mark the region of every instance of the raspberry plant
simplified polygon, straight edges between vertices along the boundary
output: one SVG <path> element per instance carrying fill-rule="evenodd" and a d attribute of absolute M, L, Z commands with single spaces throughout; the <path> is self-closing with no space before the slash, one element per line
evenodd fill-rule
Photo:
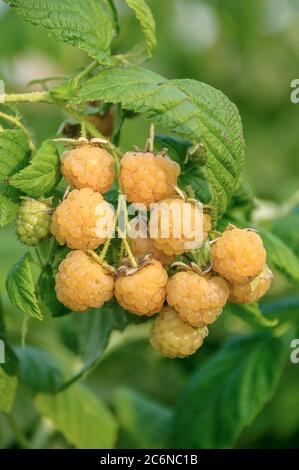
<path fill-rule="evenodd" d="M 204 350 L 219 316 L 238 317 L 257 330 L 227 342 L 192 378 L 177 406 L 170 412 L 143 400 L 144 413 L 151 410 L 147 418 L 163 427 L 163 445 L 194 447 L 232 447 L 241 432 L 257 415 L 275 392 L 285 363 L 286 343 L 293 324 L 286 324 L 280 310 L 274 307 L 267 314 L 257 303 L 270 287 L 273 275 L 266 262 L 292 282 L 299 283 L 299 262 L 294 252 L 262 223 L 254 224 L 252 219 L 253 199 L 240 177 L 245 163 L 245 147 L 241 120 L 236 106 L 220 91 L 207 84 L 189 79 L 169 80 L 141 65 L 151 57 L 156 44 L 154 18 L 145 0 L 126 0 L 140 24 L 145 41 L 123 54 L 113 55 L 113 40 L 120 30 L 118 14 L 112 0 L 7 0 L 12 9 L 25 20 L 46 30 L 51 37 L 81 49 L 90 56 L 91 62 L 53 88 L 20 94 L 5 94 L 0 109 L 0 226 L 16 222 L 16 234 L 29 249 L 8 274 L 6 285 L 10 301 L 24 316 L 22 335 L 23 348 L 9 340 L 9 320 L 4 310 L 0 309 L 0 337 L 6 342 L 6 362 L 0 367 L 0 408 L 16 429 L 12 409 L 18 387 L 25 385 L 35 394 L 34 405 L 38 414 L 49 419 L 54 427 L 46 432 L 60 431 L 69 443 L 77 447 L 114 447 L 117 437 L 118 419 L 114 412 L 120 406 L 118 401 L 112 404 L 113 411 L 80 382 L 100 363 L 111 334 L 137 324 L 146 330 L 150 324 L 150 344 L 167 358 L 182 358 Z M 183 218 L 170 220 L 170 237 L 132 240 L 127 232 L 131 223 L 126 210 L 125 225 L 118 238 L 102 237 L 96 233 L 96 225 L 108 212 L 114 228 L 119 215 L 118 194 L 125 193 L 128 202 L 139 203 L 188 203 L 194 216 L 197 200 L 204 205 L 204 241 L 201 247 L 189 249 L 186 244 L 194 239 L 194 226 L 186 237 L 178 240 L 173 234 L 173 225 L 185 223 Z M 72 318 L 78 325 L 80 353 L 75 349 L 63 362 L 58 352 L 26 345 L 32 322 L 28 324 L 29 317 L 51 333 L 50 324 Z M 16 108 L 22 103 L 43 103 L 60 108 L 66 117 L 58 134 L 37 145 Z M 150 121 L 150 134 L 144 150 L 125 152 L 119 145 L 124 123 L 138 115 Z M 120 400 L 138 412 L 142 399 L 137 395 L 119 393 Z M 109 119 L 106 135 L 102 135 L 95 120 L 105 110 Z M 28 439 L 17 434 L 21 446 L 29 446 Z M 158 225 L 164 218 L 158 207 Z M 114 214 L 107 202 L 114 206 Z"/>

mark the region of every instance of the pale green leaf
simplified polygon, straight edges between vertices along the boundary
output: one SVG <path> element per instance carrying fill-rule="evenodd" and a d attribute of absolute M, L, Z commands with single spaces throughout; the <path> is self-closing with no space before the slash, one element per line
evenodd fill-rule
<path fill-rule="evenodd" d="M 0 367 L 0 412 L 10 413 L 14 400 L 18 381 L 15 376 L 11 376 L 6 373 L 3 368 Z"/>
<path fill-rule="evenodd" d="M 78 317 L 77 321 L 78 329 L 80 333 L 80 346 L 81 360 L 83 364 L 82 368 L 75 376 L 71 378 L 64 384 L 63 388 L 67 387 L 81 378 L 84 374 L 97 365 L 97 364 L 101 359 L 106 348 L 111 334 L 113 330 L 124 330 L 128 324 L 129 320 L 127 312 L 119 305 L 114 301 L 106 303 L 101 309 L 91 309 Z"/>
<path fill-rule="evenodd" d="M 123 387 L 116 390 L 114 405 L 117 417 L 121 427 L 138 446 L 138 448 L 165 448 L 171 427 L 172 413 L 170 409 L 131 389 Z"/>
<path fill-rule="evenodd" d="M 285 361 L 286 348 L 282 338 L 277 338 L 267 334 L 259 334 L 251 336 L 236 338 L 225 344 L 223 348 L 192 376 L 185 390 L 178 405 L 175 418 L 173 438 L 176 447 L 185 448 L 231 448 L 245 427 L 251 424 L 254 419 L 272 397 L 278 385 Z"/>
<path fill-rule="evenodd" d="M 19 204 L 19 195 L 18 191 L 10 186 L 6 183 L 0 181 L 0 228 L 7 224 L 13 221 L 17 216 Z"/>
<path fill-rule="evenodd" d="M 159 75 L 139 67 L 123 68 L 116 67 L 101 72 L 98 76 L 84 83 L 75 102 L 81 103 L 93 100 L 121 103 L 123 108 L 140 113 L 144 113 L 147 118 L 195 143 L 201 142 L 204 146 L 207 157 L 205 168 L 208 182 L 211 188 L 211 198 L 209 202 L 213 204 L 219 215 L 223 214 L 233 194 L 243 168 L 245 152 L 242 126 L 238 110 L 223 93 L 206 84 L 192 80 L 167 80 Z"/>
<path fill-rule="evenodd" d="M 16 354 L 19 361 L 19 367 L 20 381 L 36 393 L 53 393 L 58 390 L 61 385 L 63 380 L 62 369 L 57 359 L 49 353 L 36 347 L 27 346 L 26 348 L 19 347 L 15 349 Z"/>
<path fill-rule="evenodd" d="M 49 141 L 45 141 L 27 167 L 14 175 L 10 180 L 11 185 L 32 197 L 39 197 L 52 191 L 61 179 L 60 166 L 60 160 L 58 152 L 55 146 Z"/>
<path fill-rule="evenodd" d="M 78 385 L 74 385 L 66 390 L 55 395 L 38 395 L 35 401 L 35 405 L 39 413 L 49 419 L 53 424 L 55 429 L 61 432 L 70 443 L 80 449 L 90 449 L 113 448 L 116 440 L 117 428 L 115 420 L 110 412 L 103 403 L 98 400 L 88 389 Z"/>
<path fill-rule="evenodd" d="M 272 232 L 286 243 L 295 253 L 299 257 L 299 212 L 291 212 L 286 215 L 280 218 L 273 221 L 271 225 L 271 232 Z"/>
<path fill-rule="evenodd" d="M 25 134 L 20 130 L 7 130 L 0 132 L 0 180 L 4 180 L 4 179 L 25 166 L 29 159 L 30 153 L 28 144 L 28 140 Z"/>
<path fill-rule="evenodd" d="M 115 13 L 109 0 L 7 0 L 11 7 L 25 20 L 37 26 L 45 28 L 48 32 L 49 36 L 77 47 L 85 51 L 92 57 L 103 63 L 109 63 L 110 49 L 110 45 L 115 33 L 116 28 L 115 19 Z"/>
<path fill-rule="evenodd" d="M 288 245 L 285 244 L 282 240 L 272 233 L 267 230 L 263 228 L 259 228 L 259 233 L 263 240 L 264 245 L 267 251 L 267 255 L 268 259 L 270 265 L 272 265 L 285 276 L 289 280 L 295 283 L 299 283 L 299 259 Z"/>
<path fill-rule="evenodd" d="M 14 267 L 12 268 L 8 274 L 6 282 L 6 286 L 9 298 L 13 305 L 19 309 L 24 313 L 39 320 L 44 319 L 37 301 L 30 263 L 30 254 L 26 253 Z"/>
<path fill-rule="evenodd" d="M 126 0 L 130 8 L 134 11 L 137 18 L 139 22 L 144 35 L 146 39 L 148 56 L 151 58 L 152 52 L 155 48 L 157 43 L 156 38 L 156 30 L 155 21 L 151 11 L 145 0 Z"/>

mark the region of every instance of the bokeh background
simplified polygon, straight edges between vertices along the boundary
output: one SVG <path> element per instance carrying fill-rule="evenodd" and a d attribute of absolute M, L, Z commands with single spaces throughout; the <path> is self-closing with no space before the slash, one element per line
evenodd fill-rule
<path fill-rule="evenodd" d="M 299 149 L 298 128 L 299 106 L 290 102 L 290 82 L 299 76 L 299 0 L 148 0 L 157 21 L 158 47 L 149 66 L 169 78 L 192 78 L 206 82 L 223 91 L 238 107 L 242 117 L 247 148 L 247 161 L 244 176 L 257 198 L 283 204 L 299 187 Z M 97 369 L 88 379 L 90 386 L 110 404 L 119 387 L 126 386 L 162 404 L 164 414 L 176 401 L 190 374 L 214 352 L 222 339 L 235 332 L 245 331 L 248 327 L 233 316 L 218 322 L 205 348 L 188 361 L 170 361 L 159 358 L 148 346 L 146 326 L 130 327 L 124 334 L 114 333 L 105 356 Z M 20 19 L 0 0 L 0 76 L 5 82 L 7 92 L 20 92 L 37 88 L 28 84 L 31 80 L 48 76 L 62 76 L 71 73 L 89 61 L 85 54 L 48 38 L 44 31 L 35 28 Z M 298 403 L 299 365 L 288 368 L 282 380 L 278 394 L 257 419 L 242 435 L 237 446 L 242 447 L 299 447 L 299 412 Z M 46 327 L 30 327 L 30 338 L 33 343 L 68 357 L 77 347 L 77 338 L 74 323 L 76 318 L 48 321 Z M 6 297 L 4 284 L 6 273 L 24 251 L 12 235 L 13 227 L 6 227 L 0 234 L 0 289 L 5 308 L 9 311 L 11 336 L 15 341 L 19 341 L 21 322 L 21 316 L 10 307 Z M 39 143 L 45 138 L 55 136 L 63 117 L 54 107 L 42 105 L 24 105 L 20 108 Z M 114 44 L 114 52 L 122 52 L 138 40 L 139 35 L 135 20 L 122 1 L 117 2 L 121 15 L 122 33 Z M 123 427 L 118 446 L 142 447 L 142 439 L 129 423 L 130 413 L 123 413 L 122 396 L 120 392 L 114 405 Z M 149 126 L 139 117 L 126 123 L 121 143 L 124 149 L 143 144 Z M 21 397 L 19 408 L 14 410 L 25 432 L 36 425 L 36 418 L 29 391 L 19 390 Z M 278 277 L 270 296 L 281 297 L 297 293 Z M 0 417 L 0 447 L 8 447 L 15 444 L 4 420 Z M 54 433 L 43 443 L 48 447 L 68 447 L 62 436 Z M 158 433 L 153 446 L 162 446 Z"/>

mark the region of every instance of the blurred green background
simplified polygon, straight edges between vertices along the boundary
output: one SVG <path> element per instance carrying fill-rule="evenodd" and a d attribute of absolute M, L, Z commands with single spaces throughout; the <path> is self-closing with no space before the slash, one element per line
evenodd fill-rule
<path fill-rule="evenodd" d="M 192 78 L 206 82 L 223 91 L 238 107 L 242 117 L 247 148 L 247 161 L 244 175 L 256 197 L 282 203 L 299 188 L 299 153 L 298 124 L 299 106 L 290 102 L 290 82 L 298 76 L 299 64 L 299 0 L 148 0 L 157 21 L 158 47 L 149 66 L 169 78 Z M 168 408 L 175 403 L 189 375 L 215 350 L 222 339 L 235 332 L 245 331 L 250 328 L 236 318 L 230 316 L 220 320 L 214 327 L 205 348 L 189 360 L 171 361 L 162 359 L 148 347 L 146 326 L 131 327 L 123 334 L 116 333 L 101 364 L 88 380 L 92 388 L 121 414 L 115 403 L 121 403 L 122 395 L 115 402 L 114 397 L 120 385 L 129 387 L 161 403 L 166 417 Z M 21 20 L 0 0 L 0 76 L 5 82 L 7 92 L 20 92 L 37 87 L 26 87 L 32 79 L 70 74 L 88 62 L 88 57 L 73 48 L 50 40 L 44 32 Z M 243 433 L 238 445 L 244 447 L 299 447 L 298 367 L 292 366 L 285 373 L 277 397 L 267 407 L 253 425 Z M 30 327 L 31 341 L 67 358 L 76 347 L 75 315 L 61 320 L 47 320 L 47 325 Z M 20 341 L 21 316 L 10 307 L 5 295 L 4 281 L 7 272 L 24 250 L 12 236 L 13 227 L 8 227 L 0 233 L 0 288 L 6 309 L 11 310 L 10 330 L 13 340 Z M 39 143 L 46 137 L 55 136 L 63 117 L 54 107 L 42 105 L 25 105 L 20 108 Z M 114 44 L 114 53 L 122 52 L 135 43 L 139 36 L 135 21 L 122 0 L 117 2 L 121 15 L 122 33 Z M 138 118 L 126 122 L 121 144 L 124 149 L 143 144 L 148 130 L 148 124 Z M 15 411 L 25 431 L 36 425 L 36 418 L 28 390 L 21 390 L 23 404 Z M 143 445 L 138 435 L 128 428 L 126 419 L 120 415 L 123 425 L 118 447 Z M 0 423 L 0 447 L 12 446 L 12 438 L 2 417 Z M 278 277 L 271 296 L 289 294 L 290 288 Z M 54 433 L 46 444 L 50 447 L 66 447 L 66 443 L 61 435 Z M 152 446 L 160 446 L 162 441 L 158 437 Z"/>

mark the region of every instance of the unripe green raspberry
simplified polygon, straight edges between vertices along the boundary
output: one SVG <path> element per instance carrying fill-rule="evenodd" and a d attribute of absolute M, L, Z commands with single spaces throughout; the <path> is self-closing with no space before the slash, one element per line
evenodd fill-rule
<path fill-rule="evenodd" d="M 24 244 L 30 246 L 35 246 L 48 236 L 51 222 L 51 216 L 49 213 L 49 207 L 43 202 L 27 198 L 21 202 L 16 223 L 16 233 L 20 241 Z"/>

